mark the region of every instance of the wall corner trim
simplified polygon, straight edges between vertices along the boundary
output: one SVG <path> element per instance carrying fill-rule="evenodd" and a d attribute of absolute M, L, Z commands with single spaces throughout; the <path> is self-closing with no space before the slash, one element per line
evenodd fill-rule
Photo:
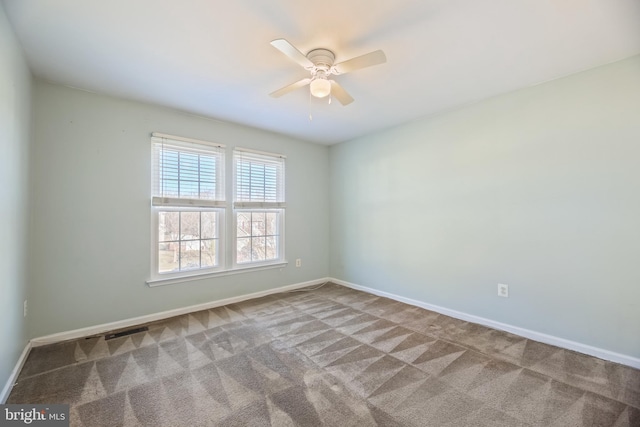
<path fill-rule="evenodd" d="M 32 345 L 29 340 L 26 345 L 17 361 L 15 366 L 10 375 L 0 394 L 0 404 L 4 404 L 8 398 L 23 366 L 30 352 Z"/>
<path fill-rule="evenodd" d="M 618 353 L 581 343 L 523 328 L 499 322 L 478 316 L 469 314 L 405 297 L 391 293 L 333 278 L 329 278 L 331 282 L 353 289 L 384 297 L 432 311 L 458 319 L 478 324 L 518 335 L 530 339 L 569 350 L 632 367 L 640 370 L 640 358 Z"/>

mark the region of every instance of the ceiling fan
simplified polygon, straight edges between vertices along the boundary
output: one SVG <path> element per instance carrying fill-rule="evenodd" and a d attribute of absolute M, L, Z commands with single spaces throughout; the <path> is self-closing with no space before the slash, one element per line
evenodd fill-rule
<path fill-rule="evenodd" d="M 272 45 L 310 72 L 311 76 L 284 87 L 271 93 L 270 96 L 277 98 L 299 88 L 310 85 L 310 94 L 320 99 L 332 94 L 342 105 L 348 105 L 354 100 L 335 80 L 329 79 L 330 76 L 344 74 L 363 68 L 380 64 L 386 62 L 386 57 L 382 49 L 334 64 L 335 56 L 332 51 L 322 48 L 313 49 L 305 55 L 285 39 L 277 39 L 270 42 Z"/>

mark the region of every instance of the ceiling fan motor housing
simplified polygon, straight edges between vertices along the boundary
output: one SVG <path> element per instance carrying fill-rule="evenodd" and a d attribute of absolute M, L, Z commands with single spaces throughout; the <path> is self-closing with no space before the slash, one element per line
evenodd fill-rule
<path fill-rule="evenodd" d="M 329 71 L 333 65 L 335 60 L 335 54 L 329 50 L 325 49 L 314 49 L 307 54 L 307 58 L 313 63 L 316 70 L 321 70 L 325 72 L 325 73 Z"/>

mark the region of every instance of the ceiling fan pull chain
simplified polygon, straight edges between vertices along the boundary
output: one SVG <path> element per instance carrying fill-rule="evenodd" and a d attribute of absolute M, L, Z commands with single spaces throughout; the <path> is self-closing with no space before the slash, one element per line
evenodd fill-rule
<path fill-rule="evenodd" d="M 312 105 L 311 92 L 309 92 L 309 121 L 311 122 L 313 119 L 311 111 Z"/>

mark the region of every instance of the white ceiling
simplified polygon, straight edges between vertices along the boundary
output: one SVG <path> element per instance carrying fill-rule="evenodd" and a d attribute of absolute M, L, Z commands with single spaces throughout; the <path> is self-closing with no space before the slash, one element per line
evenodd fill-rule
<path fill-rule="evenodd" d="M 3 4 L 35 76 L 84 89 L 167 106 L 205 116 L 261 128 L 320 143 L 331 144 L 510 91 L 629 57 L 640 53 L 640 0 L 229 0 L 3 0 Z M 268 93 L 307 76 L 307 72 L 268 43 L 275 38 L 285 38 L 304 52 L 321 47 L 335 51 L 337 63 L 381 48 L 386 54 L 388 63 L 336 77 L 338 81 L 356 100 L 347 106 L 315 99 L 310 103 L 307 87 L 275 100 Z"/>

